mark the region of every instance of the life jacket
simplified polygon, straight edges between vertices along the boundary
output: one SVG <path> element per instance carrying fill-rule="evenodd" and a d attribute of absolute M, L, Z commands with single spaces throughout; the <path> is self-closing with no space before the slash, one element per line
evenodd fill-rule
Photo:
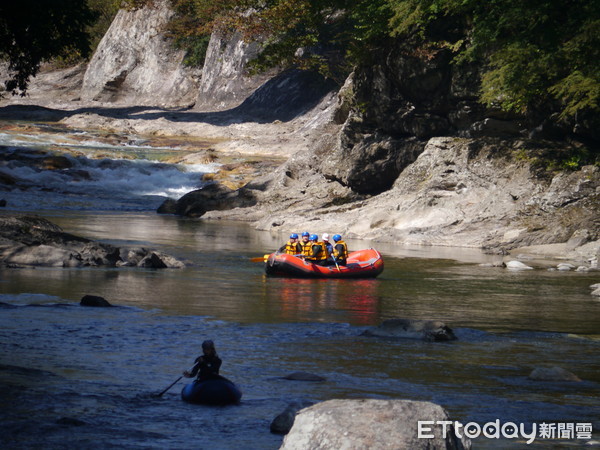
<path fill-rule="evenodd" d="M 316 261 L 320 261 L 327 260 L 329 256 L 326 246 L 327 245 L 323 242 L 314 242 L 311 244 L 310 259 Z M 312 247 L 316 245 L 320 245 L 321 249 L 318 254 L 314 257 L 312 257 Z"/>
<path fill-rule="evenodd" d="M 291 241 L 288 241 L 285 246 L 284 252 L 285 254 L 294 255 L 295 255 L 302 252 L 300 251 L 299 250 L 299 243 L 297 242 L 292 243 Z"/>
<path fill-rule="evenodd" d="M 302 254 L 306 257 L 310 257 L 312 254 L 312 245 L 311 241 L 309 241 L 305 243 L 302 240 L 300 243 L 302 250 Z"/>
<path fill-rule="evenodd" d="M 344 259 L 344 260 L 348 258 L 348 251 L 347 244 L 342 240 L 340 240 L 335 243 L 334 247 L 333 254 L 336 259 Z M 342 245 L 343 248 L 341 252 L 339 251 L 338 250 L 338 245 Z"/>

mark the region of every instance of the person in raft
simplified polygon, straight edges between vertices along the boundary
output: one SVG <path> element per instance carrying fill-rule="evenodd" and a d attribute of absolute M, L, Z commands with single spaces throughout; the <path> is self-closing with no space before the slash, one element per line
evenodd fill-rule
<path fill-rule="evenodd" d="M 194 366 L 190 371 L 183 371 L 183 376 L 190 378 L 197 375 L 197 381 L 204 381 L 213 378 L 219 378 L 219 371 L 222 361 L 218 356 L 216 352 L 214 342 L 211 340 L 205 340 L 202 344 L 203 355 L 199 356 L 195 361 Z"/>
<path fill-rule="evenodd" d="M 298 240 L 298 234 L 292 233 L 290 236 L 289 240 L 286 244 L 279 248 L 278 253 L 284 253 L 290 255 L 297 255 L 302 253 L 302 247 Z"/>
<path fill-rule="evenodd" d="M 331 244 L 329 234 L 325 233 L 322 236 L 322 240 L 325 245 L 327 249 L 328 255 L 331 255 L 333 252 L 333 245 Z"/>
<path fill-rule="evenodd" d="M 324 266 L 328 265 L 328 261 L 330 257 L 325 243 L 318 240 L 318 235 L 312 233 L 310 236 L 311 251 L 309 256 L 305 256 L 305 259 L 308 261 L 318 265 Z"/>
<path fill-rule="evenodd" d="M 302 255 L 306 256 L 310 256 L 310 255 L 312 251 L 312 246 L 310 240 L 310 234 L 308 231 L 304 231 L 301 236 L 302 236 L 300 243 L 300 244 L 302 251 Z"/>
<path fill-rule="evenodd" d="M 347 244 L 342 240 L 342 236 L 339 234 L 335 234 L 333 237 L 334 244 L 333 249 L 333 256 L 338 265 L 346 265 L 347 258 L 349 253 L 348 251 Z"/>

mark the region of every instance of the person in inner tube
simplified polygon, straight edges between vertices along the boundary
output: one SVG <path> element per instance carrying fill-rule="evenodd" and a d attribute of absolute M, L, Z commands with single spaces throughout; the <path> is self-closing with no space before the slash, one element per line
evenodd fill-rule
<path fill-rule="evenodd" d="M 189 378 L 197 375 L 197 381 L 204 381 L 210 379 L 220 378 L 219 371 L 222 361 L 217 355 L 214 343 L 212 340 L 205 340 L 202 344 L 203 355 L 200 356 L 195 360 L 193 368 L 189 371 L 184 371 L 183 375 Z"/>

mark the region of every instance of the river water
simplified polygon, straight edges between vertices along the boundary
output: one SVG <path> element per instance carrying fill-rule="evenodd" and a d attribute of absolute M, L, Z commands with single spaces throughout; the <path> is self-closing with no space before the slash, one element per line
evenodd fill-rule
<path fill-rule="evenodd" d="M 166 193 L 175 196 L 182 184 L 172 169 L 190 177 L 192 186 L 211 167 L 175 168 L 138 153 L 133 164 L 142 164 L 160 190 L 140 190 L 139 176 L 106 174 L 102 196 L 89 195 L 98 187 L 79 182 L 77 189 L 42 189 L 60 174 L 29 173 L 32 189 L 2 193 L 9 203 L 2 213 L 36 213 L 60 225 L 67 232 L 123 246 L 148 246 L 188 261 L 186 269 L 156 270 L 133 268 L 42 268 L 0 269 L 0 447 L 5 448 L 136 448 L 277 449 L 283 437 L 269 433 L 270 421 L 292 402 L 312 403 L 334 398 L 422 399 L 443 405 L 454 420 L 483 424 L 494 421 L 532 424 L 591 424 L 592 438 L 600 441 L 600 301 L 590 295 L 590 285 L 600 281 L 599 272 L 581 273 L 538 270 L 519 272 L 479 265 L 500 258 L 465 249 L 409 248 L 350 240 L 351 248 L 375 245 L 384 256 L 385 270 L 376 280 L 302 280 L 265 277 L 262 264 L 249 261 L 280 246 L 285 236 L 256 231 L 243 223 L 213 222 L 157 215 L 154 211 Z M 161 397 L 156 396 L 191 366 L 204 339 L 213 339 L 223 361 L 222 374 L 236 382 L 244 392 L 241 405 L 214 408 L 183 403 L 180 399 L 182 380 Z M 455 330 L 459 340 L 449 343 L 431 343 L 360 336 L 366 328 L 395 317 L 442 320 Z M 560 366 L 580 376 L 582 382 L 534 382 L 526 377 L 537 366 Z M 492 439 L 474 438 L 474 448 L 527 448 L 524 439 Z M 584 434 L 536 443 L 545 448 L 572 448 L 587 444 Z M 84 294 L 101 295 L 117 308 L 82 308 L 78 303 Z M 12 132 L 3 142 L 5 152 L 38 147 Z M 280 378 L 298 370 L 325 376 L 324 383 L 290 381 Z M 25 177 L 25 169 L 5 166 L 2 170 Z M 115 153 L 133 153 L 136 148 L 115 146 Z M 42 143 L 67 135 L 58 129 Z M 94 168 L 97 158 L 78 162 Z"/>

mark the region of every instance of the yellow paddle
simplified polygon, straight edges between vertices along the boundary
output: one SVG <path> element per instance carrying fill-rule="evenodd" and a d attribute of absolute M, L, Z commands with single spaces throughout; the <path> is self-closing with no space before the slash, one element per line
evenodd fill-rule
<path fill-rule="evenodd" d="M 268 260 L 269 254 L 265 254 L 264 256 L 260 257 L 256 257 L 250 258 L 250 261 L 253 262 L 265 262 Z"/>

